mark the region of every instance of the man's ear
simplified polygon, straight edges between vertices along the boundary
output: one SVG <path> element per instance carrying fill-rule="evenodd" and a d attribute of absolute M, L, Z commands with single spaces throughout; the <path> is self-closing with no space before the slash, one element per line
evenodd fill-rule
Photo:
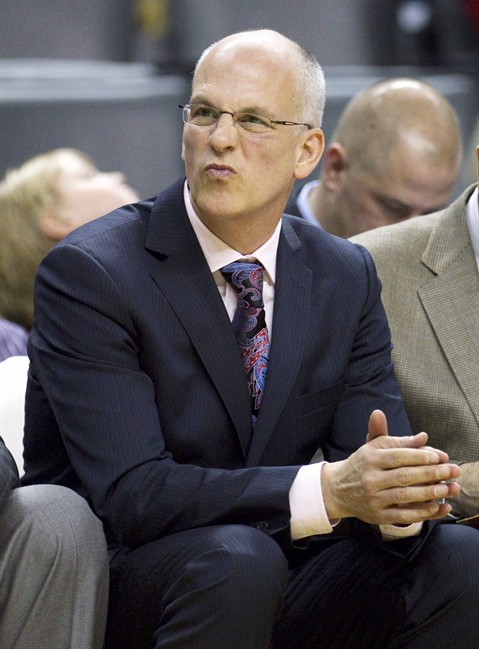
<path fill-rule="evenodd" d="M 55 241 L 59 241 L 71 232 L 71 226 L 66 219 L 63 218 L 54 207 L 46 207 L 39 216 L 40 227 L 44 234 Z"/>
<path fill-rule="evenodd" d="M 337 189 L 341 182 L 342 178 L 342 173 L 348 168 L 348 159 L 347 152 L 343 145 L 337 142 L 329 144 L 325 152 L 321 170 L 321 182 L 324 183 L 326 189 L 333 191 Z"/>
<path fill-rule="evenodd" d="M 296 165 L 294 176 L 297 180 L 305 178 L 315 169 L 321 158 L 324 148 L 324 134 L 321 128 L 315 128 L 307 131 L 301 144 L 299 158 Z"/>

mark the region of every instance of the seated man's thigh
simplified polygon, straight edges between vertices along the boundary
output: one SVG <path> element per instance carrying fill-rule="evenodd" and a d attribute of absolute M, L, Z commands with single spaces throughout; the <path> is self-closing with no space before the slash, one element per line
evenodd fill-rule
<path fill-rule="evenodd" d="M 110 612 L 107 633 L 107 647 L 141 649 L 152 646 L 198 646 L 239 648 L 268 645 L 271 628 L 279 612 L 288 574 L 287 562 L 277 543 L 267 535 L 253 527 L 241 525 L 226 525 L 199 528 L 177 533 L 132 550 L 124 549 L 111 562 Z"/>

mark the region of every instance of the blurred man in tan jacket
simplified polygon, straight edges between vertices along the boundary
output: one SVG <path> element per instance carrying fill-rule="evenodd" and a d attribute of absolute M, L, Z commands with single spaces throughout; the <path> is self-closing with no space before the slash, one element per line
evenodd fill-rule
<path fill-rule="evenodd" d="M 462 464 L 461 493 L 452 503 L 455 514 L 467 516 L 479 513 L 479 222 L 478 187 L 472 185 L 449 207 L 439 212 L 390 227 L 379 228 L 355 237 L 352 240 L 365 246 L 373 255 L 383 287 L 382 296 L 391 328 L 394 347 L 392 355 L 396 374 L 414 432 L 427 431 L 431 442 L 447 452 L 452 460 Z M 479 168 L 479 145 L 476 149 Z"/>

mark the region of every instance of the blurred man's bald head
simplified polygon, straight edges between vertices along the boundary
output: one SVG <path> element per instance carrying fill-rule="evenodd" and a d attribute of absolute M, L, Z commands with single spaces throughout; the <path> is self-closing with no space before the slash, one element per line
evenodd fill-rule
<path fill-rule="evenodd" d="M 324 156 L 320 184 L 311 200 L 316 217 L 326 229 L 341 236 L 351 236 L 360 232 L 439 209 L 449 202 L 459 171 L 461 158 L 460 134 L 456 114 L 448 100 L 429 84 L 412 78 L 396 78 L 380 82 L 360 92 L 349 102 L 340 118 Z"/>
<path fill-rule="evenodd" d="M 347 148 L 350 153 L 350 163 L 354 166 L 361 167 L 363 171 L 374 171 L 383 165 L 388 158 L 388 154 L 402 144 L 408 148 L 414 149 L 435 164 L 446 165 L 457 171 L 460 158 L 460 141 L 457 120 L 454 110 L 446 98 L 430 85 L 419 80 L 407 78 L 397 78 L 381 82 L 362 91 L 351 100 L 344 111 L 332 136 L 332 141 L 337 141 Z"/>

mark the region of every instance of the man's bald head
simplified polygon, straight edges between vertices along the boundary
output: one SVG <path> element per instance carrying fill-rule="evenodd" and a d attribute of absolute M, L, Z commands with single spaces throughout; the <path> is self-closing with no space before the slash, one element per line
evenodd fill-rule
<path fill-rule="evenodd" d="M 459 171 L 461 159 L 460 133 L 456 114 L 448 100 L 429 84 L 412 78 L 395 78 L 380 82 L 358 93 L 348 104 L 342 114 L 324 155 L 319 186 L 311 196 L 311 205 L 316 216 L 325 229 L 340 236 L 349 237 L 372 228 L 393 223 L 414 216 L 431 212 L 444 207 L 450 199 Z"/>
<path fill-rule="evenodd" d="M 338 142 L 348 149 L 350 164 L 366 172 L 373 173 L 378 169 L 384 169 L 384 165 L 388 163 L 389 154 L 401 145 L 414 150 L 436 165 L 447 165 L 452 169 L 458 170 L 460 161 L 460 139 L 458 123 L 454 110 L 446 98 L 429 84 L 412 78 L 395 78 L 380 82 L 360 92 L 349 102 L 342 115 L 332 136 L 332 142 Z"/>
<path fill-rule="evenodd" d="M 320 127 L 322 122 L 325 102 L 325 83 L 323 71 L 315 56 L 301 45 L 276 31 L 268 29 L 248 30 L 231 34 L 215 42 L 204 50 L 197 62 L 193 79 L 193 87 L 195 79 L 206 59 L 212 55 L 220 53 L 224 55 L 241 47 L 245 55 L 255 58 L 258 65 L 261 65 L 260 57 L 270 54 L 278 64 L 284 61 L 283 68 L 289 68 L 294 60 L 295 74 L 295 82 L 291 89 L 291 99 L 297 110 L 298 118 L 303 122 Z"/>

